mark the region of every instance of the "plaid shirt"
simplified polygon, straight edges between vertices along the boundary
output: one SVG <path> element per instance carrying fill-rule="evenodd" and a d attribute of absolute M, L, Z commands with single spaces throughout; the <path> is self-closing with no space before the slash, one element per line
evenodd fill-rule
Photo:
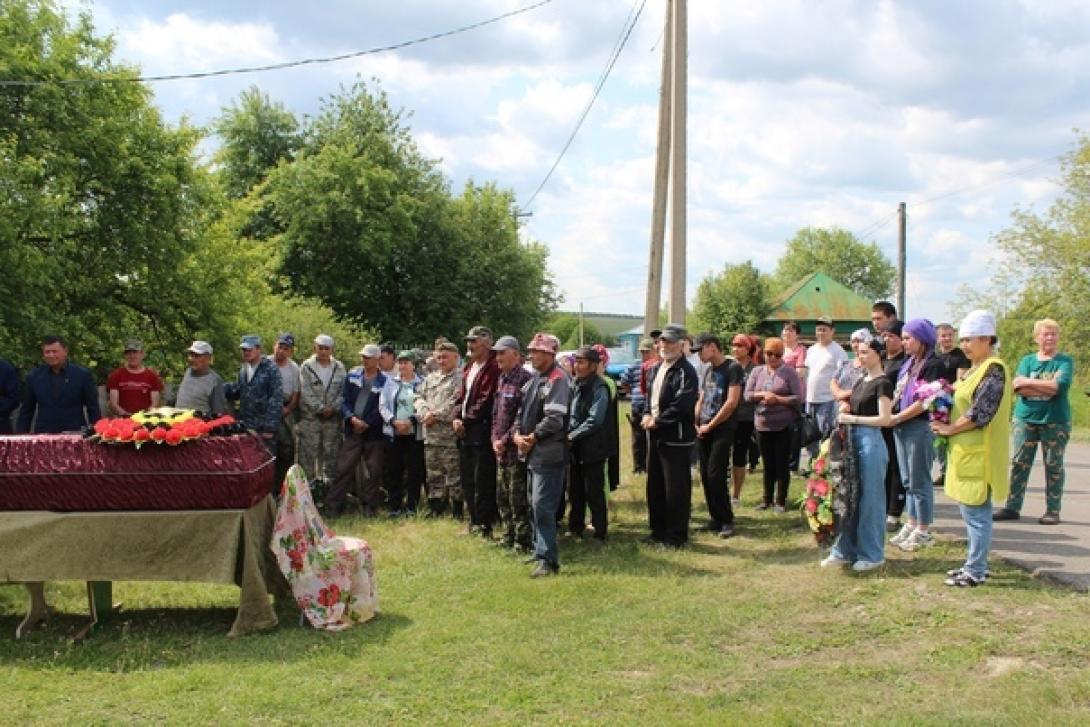
<path fill-rule="evenodd" d="M 513 465 L 517 459 L 517 449 L 513 440 L 517 422 L 517 414 L 522 398 L 522 389 L 533 375 L 520 365 L 507 372 L 501 372 L 493 405 L 491 432 L 491 441 L 504 441 L 505 448 L 502 456 L 497 457 L 497 462 L 502 465 Z"/>

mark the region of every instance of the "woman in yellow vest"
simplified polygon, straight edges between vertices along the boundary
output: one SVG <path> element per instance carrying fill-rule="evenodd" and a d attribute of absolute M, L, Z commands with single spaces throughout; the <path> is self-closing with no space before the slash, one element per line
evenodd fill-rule
<path fill-rule="evenodd" d="M 991 507 L 993 499 L 1003 500 L 1009 492 L 1009 443 L 1011 396 L 1010 378 L 1006 366 L 993 352 L 997 341 L 995 317 L 986 311 L 974 310 L 966 316 L 959 329 L 960 344 L 972 365 L 954 387 L 954 399 L 949 424 L 933 423 L 932 428 L 937 435 L 948 437 L 948 460 L 945 493 L 958 502 L 968 535 L 968 554 L 964 565 L 947 573 L 946 586 L 974 587 L 985 582 L 992 529 Z"/>

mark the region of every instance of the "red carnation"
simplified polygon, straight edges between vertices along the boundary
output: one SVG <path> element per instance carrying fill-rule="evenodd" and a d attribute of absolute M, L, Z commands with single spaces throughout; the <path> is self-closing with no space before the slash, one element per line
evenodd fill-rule
<path fill-rule="evenodd" d="M 93 428 L 95 433 L 101 436 L 105 433 L 110 424 L 110 420 L 105 418 L 96 421 Z"/>
<path fill-rule="evenodd" d="M 829 491 L 829 487 L 826 481 L 818 481 L 814 486 L 813 490 L 816 495 L 823 497 L 827 495 Z"/>
<path fill-rule="evenodd" d="M 166 438 L 168 431 L 164 428 L 160 426 L 152 430 L 150 436 L 153 441 L 162 443 Z"/>
<path fill-rule="evenodd" d="M 150 434 L 147 429 L 141 427 L 134 430 L 132 434 L 132 440 L 138 442 L 145 442 L 150 438 Z"/>
<path fill-rule="evenodd" d="M 183 434 L 178 428 L 173 428 L 165 433 L 165 439 L 166 443 L 172 446 L 177 446 L 183 439 Z"/>
<path fill-rule="evenodd" d="M 111 422 L 109 426 L 106 429 L 102 436 L 106 439 L 115 440 L 119 438 L 122 430 L 116 425 L 116 422 Z"/>
<path fill-rule="evenodd" d="M 825 469 L 826 463 L 824 458 L 819 458 L 814 461 L 813 470 L 814 473 L 820 475 L 824 473 Z"/>
<path fill-rule="evenodd" d="M 133 440 L 135 433 L 133 429 L 122 429 L 119 433 L 118 439 L 122 442 L 129 442 Z"/>
<path fill-rule="evenodd" d="M 809 514 L 813 515 L 817 512 L 819 505 L 817 500 L 813 498 L 807 498 L 804 505 L 805 511 Z"/>

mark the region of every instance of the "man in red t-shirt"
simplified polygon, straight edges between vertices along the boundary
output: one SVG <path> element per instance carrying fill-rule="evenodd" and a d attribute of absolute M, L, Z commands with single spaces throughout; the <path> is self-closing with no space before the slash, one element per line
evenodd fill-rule
<path fill-rule="evenodd" d="M 157 372 L 142 365 L 145 355 L 142 342 L 137 339 L 129 339 L 125 344 L 124 356 L 125 365 L 114 370 L 109 376 L 107 382 L 107 390 L 109 398 L 109 409 L 115 416 L 128 416 L 142 410 L 159 407 L 163 383 Z"/>

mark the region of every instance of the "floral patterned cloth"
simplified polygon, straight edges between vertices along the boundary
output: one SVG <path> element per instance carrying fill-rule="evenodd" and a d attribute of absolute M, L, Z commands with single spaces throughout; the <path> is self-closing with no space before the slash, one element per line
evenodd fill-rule
<path fill-rule="evenodd" d="M 277 517 L 270 546 L 300 608 L 314 628 L 335 631 L 341 630 L 353 624 L 368 621 L 377 613 L 377 594 L 372 553 L 369 545 L 362 539 L 338 536 L 324 524 L 313 501 L 305 473 L 299 465 L 292 465 L 282 486 Z"/>

